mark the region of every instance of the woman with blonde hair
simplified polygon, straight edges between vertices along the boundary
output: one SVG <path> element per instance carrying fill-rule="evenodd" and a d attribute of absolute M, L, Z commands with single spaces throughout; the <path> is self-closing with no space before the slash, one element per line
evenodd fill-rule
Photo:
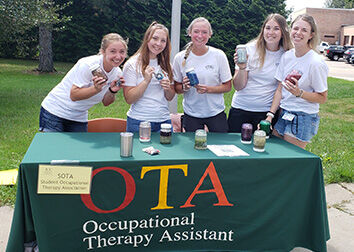
<path fill-rule="evenodd" d="M 94 105 L 101 102 L 106 106 L 114 102 L 116 93 L 120 90 L 120 85 L 116 85 L 119 79 L 124 86 L 124 78 L 122 78 L 122 72 L 119 66 L 125 60 L 127 53 L 127 42 L 118 33 L 111 33 L 104 36 L 101 42 L 101 47 L 98 55 L 89 56 L 79 60 L 56 87 L 53 88 L 43 101 L 41 105 L 39 124 L 39 130 L 46 132 L 80 132 L 87 131 L 88 109 Z M 97 67 L 100 68 L 104 77 L 93 76 L 92 70 Z"/>
<path fill-rule="evenodd" d="M 173 67 L 176 92 L 184 95 L 183 106 L 184 111 L 183 126 L 187 132 L 192 132 L 198 129 L 203 129 L 206 125 L 209 131 L 216 132 L 228 132 L 223 95 L 223 93 L 231 91 L 231 80 L 232 76 L 227 58 L 225 54 L 222 50 L 207 45 L 209 39 L 213 34 L 211 26 L 208 20 L 202 16 L 193 20 L 187 29 L 187 33 L 191 38 L 191 42 L 187 44 L 186 49 L 178 53 L 175 57 Z M 193 67 L 199 80 L 199 84 L 192 87 L 189 79 L 185 73 Z"/>
<path fill-rule="evenodd" d="M 318 32 L 314 17 L 304 14 L 299 16 L 292 22 L 290 36 L 295 47 L 282 55 L 275 77 L 279 82 L 270 111 L 274 113 L 278 108 L 280 103 L 281 112 L 279 119 L 275 126 L 274 135 L 278 136 L 291 143 L 303 148 L 309 143 L 313 136 L 317 134 L 320 119 L 318 115 L 319 109 L 319 104 L 326 102 L 328 89 L 327 84 L 328 68 L 322 57 L 315 51 L 318 43 Z M 273 117 L 269 116 L 265 119 L 271 121 Z"/>
<path fill-rule="evenodd" d="M 256 128 L 258 123 L 268 115 L 274 117 L 273 123 L 275 123 L 279 114 L 277 111 L 271 112 L 270 109 L 275 91 L 277 87 L 277 80 L 273 77 L 283 53 L 292 47 L 286 20 L 281 14 L 270 14 L 264 21 L 259 34 L 256 39 L 252 40 L 246 45 L 247 55 L 247 63 L 239 63 L 238 60 L 237 50 L 234 55 L 235 71 L 233 80 L 233 84 L 236 91 L 233 96 L 231 107 L 229 112 L 228 123 L 230 132 L 241 132 L 241 127 L 243 123 L 250 123 L 253 127 L 253 132 Z"/>
<path fill-rule="evenodd" d="M 143 41 L 139 49 L 125 64 L 123 70 L 123 74 L 126 84 L 123 91 L 126 102 L 132 105 L 127 113 L 127 131 L 132 132 L 138 132 L 140 122 L 148 120 L 151 124 L 151 130 L 155 132 L 159 131 L 162 123 L 171 123 L 170 115 L 168 105 L 168 101 L 172 100 L 175 94 L 173 83 L 173 77 L 172 68 L 170 64 L 170 58 L 171 46 L 168 29 L 164 25 L 154 22 L 148 27 L 145 33 Z"/>

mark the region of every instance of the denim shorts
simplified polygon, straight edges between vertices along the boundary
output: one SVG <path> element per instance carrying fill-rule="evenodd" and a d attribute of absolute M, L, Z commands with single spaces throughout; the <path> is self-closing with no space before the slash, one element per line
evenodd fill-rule
<path fill-rule="evenodd" d="M 140 122 L 144 122 L 143 121 L 132 118 L 128 116 L 127 119 L 127 132 L 139 132 L 139 128 Z M 171 131 L 173 131 L 171 120 L 170 119 L 162 122 L 150 122 L 151 124 L 151 132 L 159 132 L 161 128 L 161 124 L 166 123 L 167 123 L 171 124 Z"/>
<path fill-rule="evenodd" d="M 39 131 L 44 132 L 87 132 L 87 122 L 80 122 L 64 119 L 55 115 L 52 114 L 46 110 L 45 110 L 42 106 L 40 110 L 39 127 Z"/>
<path fill-rule="evenodd" d="M 316 135 L 318 130 L 320 119 L 317 113 L 315 114 L 309 114 L 302 112 L 293 112 L 282 109 L 281 113 L 277 122 L 275 126 L 276 131 L 281 135 L 284 136 L 284 134 L 288 135 L 297 139 L 304 142 L 310 142 L 311 138 Z M 290 113 L 295 115 L 292 121 L 286 120 L 282 118 L 285 113 Z"/>

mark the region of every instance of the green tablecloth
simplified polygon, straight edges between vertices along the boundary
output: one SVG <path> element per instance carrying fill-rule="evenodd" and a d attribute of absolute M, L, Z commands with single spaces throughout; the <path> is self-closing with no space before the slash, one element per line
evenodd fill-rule
<path fill-rule="evenodd" d="M 241 145 L 239 134 L 228 134 L 208 133 L 208 144 L 234 144 L 251 155 L 240 157 L 219 157 L 208 150 L 203 151 L 194 149 L 194 134 L 173 134 L 172 145 L 160 145 L 158 134 L 153 134 L 151 143 L 142 144 L 135 135 L 133 157 L 127 158 L 120 158 L 120 133 L 38 133 L 32 142 L 20 166 L 18 180 L 18 189 L 14 215 L 7 251 L 23 251 L 23 243 L 37 240 L 40 252 L 69 251 L 169 251 L 175 250 L 200 251 L 289 251 L 295 247 L 303 247 L 316 251 L 326 251 L 326 242 L 329 238 L 329 232 L 321 160 L 315 155 L 276 138 L 267 140 L 265 153 L 254 152 L 251 145 Z M 80 165 L 93 167 L 93 173 L 98 172 L 92 179 L 91 197 L 93 205 L 101 211 L 92 211 L 85 205 L 81 195 L 59 195 L 37 194 L 38 164 L 49 164 L 51 160 L 80 160 Z M 148 146 L 153 146 L 161 151 L 160 155 L 151 156 L 145 153 L 141 149 Z M 153 209 L 162 203 L 164 192 L 166 201 L 166 209 Z M 161 176 L 161 166 L 170 166 L 170 171 Z M 168 173 L 168 184 L 160 190 L 160 181 L 165 181 Z M 113 211 L 124 202 L 130 203 L 118 211 Z M 143 167 L 156 167 L 155 170 L 144 171 Z M 124 178 L 122 171 L 129 172 Z"/>

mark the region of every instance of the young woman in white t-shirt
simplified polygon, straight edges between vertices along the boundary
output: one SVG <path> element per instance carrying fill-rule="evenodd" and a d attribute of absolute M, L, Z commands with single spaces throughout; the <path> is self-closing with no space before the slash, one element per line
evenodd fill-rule
<path fill-rule="evenodd" d="M 287 141 L 300 147 L 305 148 L 307 144 L 317 132 L 319 124 L 319 105 L 327 101 L 327 86 L 328 68 L 322 57 L 315 50 L 318 43 L 318 34 L 316 25 L 313 17 L 305 14 L 299 16 L 292 22 L 290 36 L 295 48 L 283 54 L 275 76 L 279 84 L 274 97 L 270 111 L 275 112 L 280 104 L 281 111 L 279 119 L 275 126 L 273 133 Z M 298 78 L 290 77 L 291 81 L 287 77 L 290 73 L 294 75 L 294 71 Z M 273 119 L 268 115 L 267 120 Z"/>
<path fill-rule="evenodd" d="M 127 42 L 119 34 L 111 33 L 104 36 L 101 42 L 101 47 L 98 55 L 91 56 L 80 59 L 66 75 L 58 85 L 52 89 L 42 102 L 41 106 L 39 124 L 39 130 L 45 132 L 83 132 L 87 131 L 88 109 L 94 105 L 101 102 L 106 106 L 114 102 L 116 93 L 120 90 L 120 86 L 115 85 L 119 79 L 123 86 L 124 80 L 122 77 L 122 72 L 119 67 L 125 59 L 127 55 Z M 92 70 L 95 66 L 99 66 L 107 76 L 108 80 L 102 77 L 93 76 Z"/>
<path fill-rule="evenodd" d="M 259 34 L 257 38 L 253 40 L 246 45 L 247 55 L 247 63 L 239 63 L 237 52 L 234 53 L 235 71 L 233 80 L 233 84 L 236 91 L 234 93 L 228 119 L 229 132 L 241 133 L 241 127 L 243 123 L 250 123 L 253 127 L 253 131 L 257 129 L 259 122 L 265 118 L 267 113 L 274 118 L 273 123 L 275 123 L 279 113 L 269 113 L 275 91 L 278 85 L 277 81 L 274 77 L 274 73 L 284 52 L 288 50 L 292 47 L 286 20 L 281 14 L 270 14 L 264 21 Z"/>
<path fill-rule="evenodd" d="M 225 107 L 224 102 L 223 93 L 231 91 L 231 81 L 232 77 L 227 57 L 223 51 L 207 45 L 208 41 L 212 34 L 211 26 L 207 19 L 200 17 L 193 20 L 187 29 L 187 33 L 191 38 L 191 42 L 187 44 L 186 49 L 180 52 L 175 56 L 173 66 L 175 86 L 176 92 L 184 95 L 183 106 L 184 111 L 183 126 L 187 132 L 193 132 L 197 129 L 204 129 L 205 124 L 210 132 L 227 132 L 228 130 L 226 115 L 224 111 Z M 199 80 L 199 84 L 195 86 L 191 87 L 189 79 L 186 75 L 186 71 L 193 67 Z"/>
<path fill-rule="evenodd" d="M 162 123 L 171 123 L 170 115 L 168 105 L 168 101 L 172 100 L 175 94 L 173 83 L 173 77 L 172 68 L 170 62 L 170 55 L 171 47 L 168 30 L 164 25 L 154 22 L 148 28 L 145 33 L 143 41 L 139 49 L 125 64 L 123 68 L 123 75 L 126 81 L 126 84 L 123 91 L 125 99 L 128 104 L 132 104 L 127 114 L 127 131 L 132 132 L 139 132 L 139 124 L 143 121 L 150 121 L 152 132 L 160 131 L 160 127 Z"/>

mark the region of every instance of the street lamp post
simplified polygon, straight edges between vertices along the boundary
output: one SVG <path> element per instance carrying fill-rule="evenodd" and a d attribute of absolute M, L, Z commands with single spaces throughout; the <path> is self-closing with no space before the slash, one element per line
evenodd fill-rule
<path fill-rule="evenodd" d="M 180 48 L 180 23 L 181 17 L 181 0 L 172 0 L 172 4 L 171 25 L 171 48 L 172 46 L 171 55 L 171 64 L 176 54 L 179 52 Z M 177 94 L 169 103 L 169 109 L 171 113 L 177 113 Z"/>

